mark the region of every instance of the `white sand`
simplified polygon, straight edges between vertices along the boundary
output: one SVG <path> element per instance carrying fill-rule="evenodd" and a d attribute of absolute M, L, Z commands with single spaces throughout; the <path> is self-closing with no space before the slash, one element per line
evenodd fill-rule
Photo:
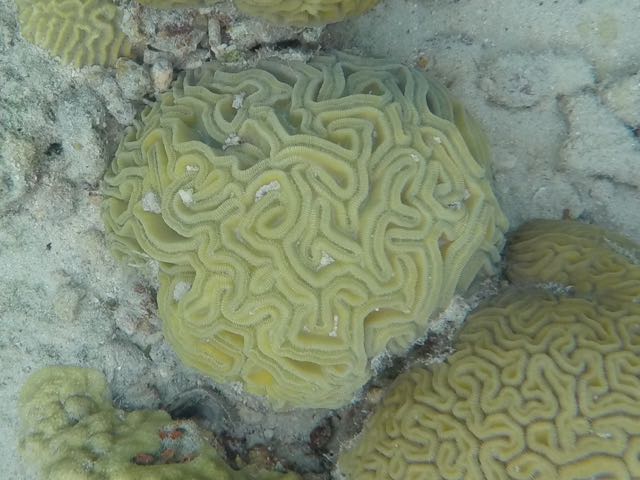
<path fill-rule="evenodd" d="M 61 66 L 39 49 L 24 42 L 17 33 L 13 0 L 0 0 L 0 405 L 0 458 L 4 459 L 1 478 L 21 480 L 29 478 L 16 453 L 17 433 L 16 405 L 19 387 L 31 371 L 48 364 L 69 364 L 98 367 L 106 373 L 119 405 L 128 408 L 156 407 L 182 391 L 207 382 L 181 366 L 160 337 L 152 300 L 138 277 L 115 263 L 105 246 L 99 214 L 98 182 L 116 147 L 123 123 L 131 120 L 135 108 L 124 97 L 111 72 L 91 68 L 81 72 Z M 486 128 L 493 145 L 497 194 L 513 226 L 533 217 L 560 218 L 564 213 L 618 230 L 640 242 L 640 70 L 640 4 L 635 0 L 538 1 L 508 0 L 420 1 L 386 0 L 364 17 L 326 28 L 321 44 L 339 48 L 354 48 L 365 54 L 390 57 L 412 64 L 426 58 L 429 71 L 444 81 Z M 312 411 L 286 418 L 266 414 L 258 405 L 247 400 L 238 411 L 248 426 L 241 432 L 257 442 L 276 436 L 292 443 L 303 441 L 316 417 Z M 286 38 L 287 32 L 278 31 L 260 41 Z"/>

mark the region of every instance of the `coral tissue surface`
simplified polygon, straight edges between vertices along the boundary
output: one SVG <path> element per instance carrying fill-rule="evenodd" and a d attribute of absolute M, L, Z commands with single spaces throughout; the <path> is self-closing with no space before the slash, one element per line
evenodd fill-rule
<path fill-rule="evenodd" d="M 523 226 L 514 236 L 507 252 L 509 275 L 517 284 L 470 316 L 455 343 L 455 353 L 442 363 L 415 369 L 399 377 L 355 444 L 340 456 L 340 469 L 347 479 L 519 480 L 540 479 L 576 480 L 597 479 L 627 480 L 640 477 L 640 270 L 638 246 L 616 234 L 594 226 L 570 222 L 536 221 Z M 552 292 L 531 286 L 537 282 L 555 284 Z M 607 291 L 617 291 L 617 296 L 610 296 Z"/>
<path fill-rule="evenodd" d="M 488 153 L 482 132 L 440 85 L 419 71 L 395 64 L 339 54 L 318 57 L 307 63 L 270 60 L 248 70 L 236 71 L 213 64 L 187 73 L 128 131 L 105 178 L 104 218 L 114 251 L 130 263 L 154 259 L 160 263 L 159 309 L 167 338 L 185 362 L 222 382 L 240 381 L 250 392 L 266 396 L 277 407 L 314 406 L 334 407 L 346 403 L 371 375 L 370 359 L 385 352 L 400 353 L 424 333 L 431 314 L 447 306 L 456 289 L 464 289 L 480 272 L 492 273 L 507 224 L 488 182 Z"/>
<path fill-rule="evenodd" d="M 120 28 L 120 13 L 115 4 L 108 0 L 16 0 L 21 33 L 25 39 L 41 47 L 59 57 L 63 62 L 79 67 L 91 65 L 113 66 L 119 57 L 134 57 L 134 48 Z"/>

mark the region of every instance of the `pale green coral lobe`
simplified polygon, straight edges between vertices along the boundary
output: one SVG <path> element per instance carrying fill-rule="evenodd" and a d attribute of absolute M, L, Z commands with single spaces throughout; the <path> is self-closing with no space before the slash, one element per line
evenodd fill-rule
<path fill-rule="evenodd" d="M 361 14 L 372 8 L 377 4 L 379 0 L 236 0 L 235 2 L 239 9 L 245 13 L 263 18 L 273 23 L 301 26 L 318 25 L 336 22 Z"/>
<path fill-rule="evenodd" d="M 432 314 L 447 306 L 456 290 L 464 290 L 480 272 L 493 273 L 507 223 L 490 188 L 486 138 L 444 88 L 421 72 L 398 64 L 339 54 L 316 57 L 308 63 L 268 60 L 249 70 L 235 70 L 214 63 L 182 75 L 169 92 L 143 112 L 141 120 L 128 131 L 105 178 L 103 215 L 112 249 L 131 264 L 151 258 L 160 262 L 159 310 L 167 338 L 184 361 L 221 382 L 241 381 L 250 392 L 267 396 L 276 407 L 334 407 L 346 403 L 371 375 L 370 359 L 385 352 L 401 353 L 423 334 Z"/>
<path fill-rule="evenodd" d="M 109 0 L 16 0 L 21 33 L 24 38 L 57 56 L 65 63 L 79 67 L 90 65 L 113 66 L 119 57 L 133 58 L 135 54 L 134 47 L 120 28 L 121 15 L 116 5 Z"/>
<path fill-rule="evenodd" d="M 378 4 L 378 0 L 236 0 L 235 3 L 241 11 L 249 15 L 262 18 L 272 23 L 299 26 L 306 26 L 319 25 L 341 21 L 347 18 L 361 14 Z M 142 4 L 161 9 L 184 8 L 199 8 L 209 6 L 219 2 L 221 0 L 137 0 Z"/>
<path fill-rule="evenodd" d="M 571 221 L 535 220 L 524 225 L 512 236 L 507 249 L 508 268 L 506 273 L 511 281 L 519 283 L 543 283 L 552 282 L 572 288 L 577 294 L 584 295 L 597 296 L 600 302 L 640 302 L 640 246 L 621 235 L 598 226 Z"/>
<path fill-rule="evenodd" d="M 136 0 L 140 3 L 154 8 L 161 9 L 195 8 L 202 8 L 213 5 L 220 2 L 222 0 Z"/>
<path fill-rule="evenodd" d="M 263 471 L 251 467 L 238 471 L 232 470 L 212 447 L 204 441 L 194 423 L 186 421 L 173 421 L 167 412 L 160 410 L 146 410 L 127 412 L 113 408 L 105 377 L 99 371 L 85 368 L 61 366 L 43 368 L 29 377 L 20 394 L 20 418 L 22 426 L 20 446 L 25 461 L 38 468 L 42 479 L 51 480 L 297 480 L 297 475 Z M 180 430 L 180 437 L 176 440 L 160 434 Z"/>

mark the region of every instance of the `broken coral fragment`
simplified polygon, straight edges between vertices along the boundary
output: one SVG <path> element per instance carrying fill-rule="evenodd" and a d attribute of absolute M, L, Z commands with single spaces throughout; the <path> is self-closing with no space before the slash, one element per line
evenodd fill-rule
<path fill-rule="evenodd" d="M 507 224 L 489 185 L 487 141 L 477 125 L 441 85 L 416 70 L 388 62 L 339 54 L 314 58 L 309 63 L 268 60 L 244 71 L 213 63 L 182 75 L 127 133 L 105 178 L 103 216 L 115 254 L 131 263 L 154 259 L 160 263 L 159 311 L 167 338 L 184 362 L 221 382 L 242 382 L 249 392 L 267 397 L 275 407 L 336 407 L 346 404 L 371 375 L 370 359 L 386 352 L 400 354 L 423 335 L 432 313 L 447 306 L 456 290 L 464 290 L 479 273 L 493 273 Z"/>

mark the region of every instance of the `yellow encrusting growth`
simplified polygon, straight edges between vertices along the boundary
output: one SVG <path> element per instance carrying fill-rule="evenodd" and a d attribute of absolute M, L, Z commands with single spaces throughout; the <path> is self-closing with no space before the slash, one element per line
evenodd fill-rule
<path fill-rule="evenodd" d="M 384 352 L 401 353 L 423 334 L 433 312 L 447 306 L 456 290 L 464 290 L 479 272 L 492 273 L 502 245 L 506 221 L 491 190 L 488 178 L 488 151 L 481 131 L 442 87 L 421 72 L 396 64 L 339 54 L 314 58 L 308 64 L 268 60 L 249 70 L 237 71 L 214 64 L 183 74 L 170 91 L 142 114 L 142 119 L 128 131 L 105 178 L 103 216 L 114 252 L 130 263 L 152 258 L 160 262 L 159 311 L 167 338 L 185 362 L 221 382 L 242 381 L 249 392 L 267 396 L 277 407 L 335 407 L 346 403 L 371 376 L 370 359 Z"/>
<path fill-rule="evenodd" d="M 298 480 L 298 475 L 266 471 L 250 466 L 239 471 L 232 470 L 212 447 L 203 440 L 195 423 L 184 420 L 174 421 L 164 410 L 146 410 L 126 412 L 114 408 L 105 378 L 99 371 L 87 368 L 58 366 L 43 368 L 29 377 L 20 394 L 20 415 L 21 425 L 20 448 L 25 461 L 38 468 L 41 478 L 48 480 L 213 480 Z"/>
<path fill-rule="evenodd" d="M 80 67 L 90 65 L 113 66 L 119 57 L 134 58 L 134 49 L 128 38 L 120 29 L 120 13 L 115 4 L 108 0 L 16 0 L 18 15 L 22 36 L 30 42 L 41 47 L 59 57 L 65 63 Z"/>
<path fill-rule="evenodd" d="M 414 369 L 400 376 L 351 448 L 341 454 L 338 468 L 347 479 L 514 480 L 548 479 L 561 480 L 583 480 L 599 478 L 617 480 L 640 478 L 640 296 L 637 259 L 638 246 L 618 235 L 593 226 L 570 222 L 534 221 L 515 233 L 508 250 L 509 272 L 519 282 L 528 283 L 538 281 L 576 284 L 574 292 L 556 294 L 528 286 L 512 287 L 468 318 L 454 345 L 455 353 L 442 363 Z M 616 289 L 627 293 L 609 298 Z"/>

